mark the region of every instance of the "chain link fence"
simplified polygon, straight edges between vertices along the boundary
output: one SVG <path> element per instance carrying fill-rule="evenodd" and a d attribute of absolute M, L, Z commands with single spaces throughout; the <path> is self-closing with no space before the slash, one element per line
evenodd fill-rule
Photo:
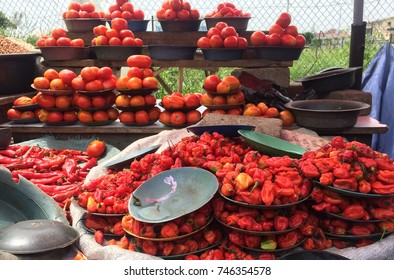
<path fill-rule="evenodd" d="M 308 46 L 291 68 L 291 80 L 313 74 L 321 70 L 332 67 L 348 67 L 349 63 L 351 27 L 353 20 L 353 6 L 358 0 L 328 0 L 324 1 L 316 0 L 309 0 L 297 1 L 293 0 L 281 1 L 251 0 L 235 0 L 230 1 L 239 9 L 252 15 L 247 30 L 268 30 L 281 12 L 289 12 L 292 17 L 292 23 L 298 27 L 299 32 L 306 36 Z M 67 8 L 71 0 L 23 0 L 16 1 L 0 0 L 0 34 L 8 36 L 23 38 L 33 43 L 41 34 L 48 34 L 54 28 L 61 27 L 66 28 L 61 15 Z M 363 18 L 367 25 L 366 45 L 364 55 L 364 69 L 382 45 L 392 40 L 392 36 L 389 31 L 394 24 L 394 0 L 364 0 Z M 153 19 L 153 24 L 148 25 L 151 27 L 158 23 L 155 20 L 156 11 L 160 8 L 164 0 L 147 1 L 143 0 L 130 1 L 135 7 L 144 11 L 146 19 Z M 215 10 L 216 6 L 224 1 L 189 0 L 192 7 L 198 9 L 202 17 L 206 14 Z M 93 1 L 97 10 L 108 11 L 109 6 L 115 3 L 115 0 Z"/>

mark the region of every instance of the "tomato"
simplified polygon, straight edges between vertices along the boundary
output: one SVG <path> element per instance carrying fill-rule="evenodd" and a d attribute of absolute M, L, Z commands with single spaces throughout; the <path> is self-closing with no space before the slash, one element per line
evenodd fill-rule
<path fill-rule="evenodd" d="M 265 45 L 266 41 L 266 34 L 262 31 L 255 31 L 251 34 L 250 39 L 250 41 L 253 46 L 261 46 Z"/>
<path fill-rule="evenodd" d="M 233 35 L 226 37 L 223 42 L 223 46 L 226 48 L 237 48 L 238 42 L 238 37 Z"/>
<path fill-rule="evenodd" d="M 126 20 L 122 18 L 115 18 L 111 20 L 111 27 L 116 30 L 119 31 L 123 30 L 128 28 L 128 24 L 127 20 Z"/>
<path fill-rule="evenodd" d="M 127 64 L 129 67 L 133 67 L 148 68 L 151 66 L 151 59 L 149 56 L 145 55 L 132 55 L 127 58 Z"/>
<path fill-rule="evenodd" d="M 273 34 L 271 34 L 266 37 L 266 39 L 267 45 L 272 46 L 276 46 L 280 45 L 281 41 L 281 36 L 279 34 L 275 33 Z"/>
<path fill-rule="evenodd" d="M 296 26 L 294 25 L 290 25 L 286 28 L 285 29 L 285 34 L 289 34 L 295 37 L 296 36 L 298 35 L 298 30 Z"/>
<path fill-rule="evenodd" d="M 284 29 L 281 26 L 277 24 L 273 24 L 269 29 L 269 34 L 272 35 L 270 34 L 275 34 L 275 33 L 280 35 L 281 37 L 284 33 Z"/>
<path fill-rule="evenodd" d="M 197 47 L 202 48 L 210 48 L 210 42 L 209 38 L 204 36 L 204 37 L 199 38 L 197 42 Z"/>
<path fill-rule="evenodd" d="M 297 42 L 295 37 L 289 34 L 283 34 L 285 35 L 281 36 L 281 45 L 286 46 L 296 46 Z"/>
<path fill-rule="evenodd" d="M 304 36 L 300 34 L 295 37 L 296 39 L 296 46 L 299 47 L 304 47 L 306 43 L 306 40 Z"/>
<path fill-rule="evenodd" d="M 276 24 L 280 25 L 282 28 L 286 28 L 291 22 L 291 15 L 289 13 L 283 12 L 285 13 L 281 13 L 276 21 Z"/>
<path fill-rule="evenodd" d="M 236 29 L 232 26 L 226 26 L 228 27 L 224 27 L 221 31 L 220 35 L 223 39 L 228 37 L 231 36 L 238 36 Z"/>
<path fill-rule="evenodd" d="M 218 75 L 212 74 L 205 78 L 203 85 L 204 89 L 210 91 L 216 91 L 217 86 L 221 81 L 220 77 Z"/>
<path fill-rule="evenodd" d="M 92 140 L 94 141 L 90 142 L 88 146 L 86 151 L 88 155 L 90 158 L 94 157 L 98 158 L 102 156 L 104 153 L 106 149 L 106 146 L 104 142 L 99 140 Z"/>

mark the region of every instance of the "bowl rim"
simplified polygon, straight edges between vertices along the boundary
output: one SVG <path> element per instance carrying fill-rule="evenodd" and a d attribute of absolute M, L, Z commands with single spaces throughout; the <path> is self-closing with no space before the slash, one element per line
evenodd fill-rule
<path fill-rule="evenodd" d="M 370 108 L 370 105 L 364 102 L 363 102 L 352 100 L 330 99 L 313 99 L 309 100 L 301 100 L 289 102 L 283 105 L 289 109 L 297 112 L 306 112 L 327 113 L 334 113 L 359 111 Z M 342 104 L 351 104 L 360 106 L 357 108 L 352 108 L 340 110 L 333 110 L 325 109 L 321 110 L 317 109 L 309 109 L 292 106 L 294 105 L 303 104 L 307 104 L 305 103 L 314 104 L 328 103 L 335 104 L 339 103 Z"/>
<path fill-rule="evenodd" d="M 348 67 L 350 68 L 345 68 L 333 70 L 325 72 L 320 72 L 316 74 L 304 77 L 297 80 L 295 81 L 303 83 L 304 82 L 308 82 L 317 80 L 321 79 L 334 77 L 340 75 L 354 72 L 362 68 L 360 67 Z"/>

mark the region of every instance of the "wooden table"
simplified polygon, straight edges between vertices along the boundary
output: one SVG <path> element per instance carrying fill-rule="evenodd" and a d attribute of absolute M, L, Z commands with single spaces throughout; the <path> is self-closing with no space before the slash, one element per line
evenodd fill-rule
<path fill-rule="evenodd" d="M 30 124 L 26 125 L 9 122 L 1 124 L 0 127 L 12 127 L 13 138 L 15 143 L 21 142 L 37 138 L 46 135 L 53 135 L 61 139 L 65 139 L 78 137 L 83 138 L 90 138 L 94 137 L 102 139 L 108 143 L 122 150 L 130 144 L 138 139 L 153 135 L 165 130 L 170 130 L 175 128 L 166 126 L 158 122 L 145 126 L 127 126 L 117 121 L 107 126 L 89 126 L 78 124 L 67 126 L 50 126 L 40 123 Z M 319 135 L 343 136 L 349 140 L 355 140 L 371 145 L 372 134 L 380 134 L 388 131 L 388 126 L 368 116 L 360 116 L 356 124 L 353 128 L 335 132 L 329 131 L 318 131 Z"/>
<path fill-rule="evenodd" d="M 370 146 L 372 141 L 372 134 L 381 134 L 386 133 L 389 129 L 388 125 L 380 123 L 378 120 L 374 119 L 369 116 L 359 116 L 356 123 L 352 128 L 341 130 L 331 131 L 333 130 L 325 130 L 315 131 L 321 136 L 341 136 L 345 137 L 349 141 L 355 140 L 366 144 Z"/>

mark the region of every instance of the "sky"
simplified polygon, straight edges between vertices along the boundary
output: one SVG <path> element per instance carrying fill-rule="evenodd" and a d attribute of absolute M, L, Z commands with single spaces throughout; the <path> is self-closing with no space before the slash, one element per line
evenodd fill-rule
<path fill-rule="evenodd" d="M 252 17 L 249 23 L 248 30 L 267 30 L 281 12 L 287 11 L 291 14 L 293 19 L 292 23 L 298 27 L 300 32 L 323 32 L 333 28 L 340 29 L 350 30 L 353 19 L 353 5 L 357 5 L 364 2 L 363 16 L 362 21 L 372 21 L 394 16 L 394 1 L 390 0 L 300 0 L 275 0 L 271 1 L 263 0 L 234 0 L 230 2 L 245 12 L 250 12 Z M 30 33 L 39 32 L 44 29 L 52 29 L 64 25 L 61 16 L 62 12 L 66 10 L 67 6 L 72 0 L 0 0 L 0 10 L 9 16 L 16 12 L 21 12 L 25 14 L 26 18 L 20 31 Z M 160 7 L 163 1 L 159 0 L 145 1 L 147 0 L 136 0 L 130 1 L 137 8 L 142 9 L 145 13 L 147 19 L 155 15 L 155 13 Z M 193 8 L 197 8 L 200 12 L 202 16 L 215 9 L 217 4 L 225 1 L 188 0 Z M 115 3 L 115 0 L 91 0 L 100 9 L 107 10 L 110 4 Z"/>

